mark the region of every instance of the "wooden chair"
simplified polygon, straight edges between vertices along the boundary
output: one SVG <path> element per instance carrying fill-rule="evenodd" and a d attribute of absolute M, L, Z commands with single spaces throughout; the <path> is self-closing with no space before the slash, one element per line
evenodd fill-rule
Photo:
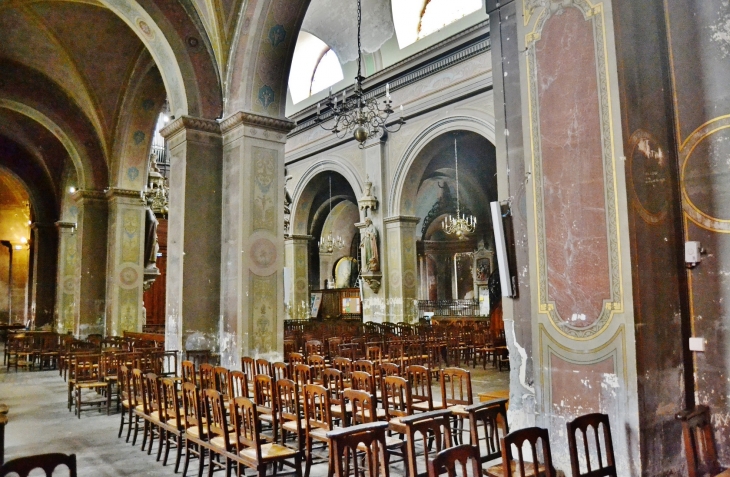
<path fill-rule="evenodd" d="M 479 463 L 479 453 L 478 449 L 468 444 L 466 444 L 441 450 L 428 465 L 428 477 L 436 477 L 445 472 L 450 477 L 456 477 L 457 475 L 461 477 L 481 477 L 481 471 Z"/>
<path fill-rule="evenodd" d="M 372 346 L 367 346 L 366 351 L 366 360 L 371 361 L 374 363 L 378 364 L 382 363 L 382 350 L 380 346 L 376 345 L 370 345 Z"/>
<path fill-rule="evenodd" d="M 183 405 L 182 409 L 184 421 L 185 433 L 185 460 L 183 468 L 182 476 L 185 477 L 187 472 L 191 456 L 194 455 L 199 459 L 199 469 L 198 476 L 202 477 L 205 457 L 205 452 L 208 447 L 208 434 L 203 417 L 198 391 L 195 385 L 191 382 L 184 382 L 182 385 L 182 391 Z"/>
<path fill-rule="evenodd" d="M 210 389 L 216 389 L 216 381 L 215 368 L 212 364 L 204 363 L 199 366 L 199 385 L 201 390 Z"/>
<path fill-rule="evenodd" d="M 311 366 L 301 363 L 294 366 L 292 377 L 301 393 L 304 394 L 304 386 L 308 384 L 312 384 L 312 375 Z"/>
<path fill-rule="evenodd" d="M 338 370 L 343 373 L 343 378 L 345 381 L 349 381 L 352 370 L 352 360 L 348 358 L 342 357 L 337 357 L 332 360 L 332 367 Z"/>
<path fill-rule="evenodd" d="M 261 422 L 267 424 L 272 429 L 273 438 L 269 439 L 275 443 L 278 439 L 278 412 L 276 406 L 276 387 L 270 375 L 258 374 L 255 378 L 254 395 L 256 406 L 257 404 L 258 417 Z"/>
<path fill-rule="evenodd" d="M 216 466 L 225 469 L 226 477 L 230 477 L 230 473 L 233 461 L 231 460 L 230 455 L 234 448 L 236 434 L 228 424 L 226 413 L 226 409 L 223 400 L 223 396 L 219 391 L 210 388 L 201 390 L 201 395 L 205 412 L 205 416 L 209 438 L 208 443 L 209 458 L 208 462 L 209 476 L 211 476 Z M 213 458 L 218 455 L 218 460 Z"/>
<path fill-rule="evenodd" d="M 277 395 L 276 393 L 277 400 L 278 420 L 280 427 L 281 444 L 286 445 L 288 434 L 293 433 L 297 442 L 297 448 L 303 455 L 304 445 L 304 430 L 305 424 L 302 415 L 299 396 L 300 394 L 295 382 L 289 379 L 281 379 L 276 381 Z"/>
<path fill-rule="evenodd" d="M 256 373 L 256 368 L 255 359 L 251 357 L 245 356 L 242 359 L 242 371 L 247 375 L 249 385 L 252 386 L 254 382 L 254 380 Z"/>
<path fill-rule="evenodd" d="M 609 420 L 608 414 L 593 413 L 581 416 L 567 423 L 569 451 L 573 477 L 617 477 Z M 581 473 L 581 462 L 578 452 L 578 447 L 575 432 L 580 431 L 583 442 L 586 473 Z M 594 449 L 598 466 L 593 470 L 591 455 L 590 447 Z M 605 455 L 602 451 L 599 433 L 601 425 L 603 429 L 603 446 L 605 450 Z M 589 446 L 588 429 L 593 429 L 592 435 L 594 446 Z"/>
<path fill-rule="evenodd" d="M 326 368 L 323 373 L 323 386 L 328 390 L 330 398 L 332 418 L 337 422 L 343 423 L 347 417 L 347 415 L 351 410 L 351 406 L 346 406 L 343 396 L 345 388 L 343 373 L 335 368 Z"/>
<path fill-rule="evenodd" d="M 257 417 L 257 406 L 250 399 L 239 397 L 231 401 L 230 411 L 236 431 L 235 436 L 236 452 L 232 459 L 245 466 L 256 470 L 258 477 L 266 476 L 266 466 L 273 463 L 275 471 L 279 462 L 292 467 L 297 477 L 301 477 L 301 452 L 287 447 L 274 442 L 262 444 L 259 419 Z M 287 462 L 290 458 L 294 462 Z M 243 475 L 243 471 L 236 474 Z"/>
<path fill-rule="evenodd" d="M 194 362 L 187 360 L 181 363 L 182 375 L 182 380 L 185 384 L 185 382 L 189 382 L 196 386 L 197 386 L 197 376 Z"/>
<path fill-rule="evenodd" d="M 324 350 L 322 342 L 318 340 L 310 340 L 305 343 L 305 356 L 308 357 L 311 355 L 324 355 Z"/>
<path fill-rule="evenodd" d="M 104 380 L 101 374 L 102 370 L 101 365 L 101 355 L 93 354 L 95 355 L 77 355 L 74 360 L 74 378 L 69 380 L 69 385 L 73 387 L 76 413 L 80 420 L 81 414 L 82 406 L 95 406 L 99 408 L 105 405 L 107 414 L 109 416 L 111 405 L 111 383 Z"/>
<path fill-rule="evenodd" d="M 121 438 L 125 423 L 125 416 L 128 429 L 126 437 L 126 442 L 128 442 L 131 434 L 133 417 L 133 410 L 138 404 L 133 393 L 131 391 L 131 370 L 125 365 L 120 365 L 120 375 L 119 384 L 120 388 L 119 393 L 121 397 L 120 427 L 118 434 L 118 438 Z"/>
<path fill-rule="evenodd" d="M 499 371 L 502 371 L 504 367 L 508 372 L 510 368 L 509 352 L 508 349 L 505 348 L 500 350 L 496 357 L 497 365 Z"/>
<path fill-rule="evenodd" d="M 201 364 L 210 364 L 212 357 L 212 353 L 210 349 L 204 350 L 186 350 L 186 360 L 194 362 L 194 368 L 199 368 Z"/>
<path fill-rule="evenodd" d="M 684 445 L 688 466 L 689 477 L 698 477 L 707 475 L 714 477 L 730 477 L 730 469 L 723 469 L 719 464 L 717 456 L 710 416 L 709 406 L 699 405 L 694 409 L 680 411 L 675 418 L 681 421 Z"/>
<path fill-rule="evenodd" d="M 411 365 L 406 368 L 406 377 L 409 383 L 411 390 L 412 408 L 414 412 L 425 412 L 432 411 L 436 408 L 443 408 L 442 402 L 434 402 L 432 395 L 432 380 L 430 370 L 424 366 L 415 365 Z"/>
<path fill-rule="evenodd" d="M 313 445 L 315 440 L 329 446 L 329 440 L 326 433 L 336 429 L 332 423 L 331 412 L 331 405 L 327 389 L 322 386 L 314 384 L 306 384 L 304 387 L 304 409 L 305 431 L 305 477 L 309 477 L 314 458 L 313 453 Z M 329 460 L 329 469 L 328 476 L 331 476 L 332 462 L 332 454 L 330 451 Z"/>
<path fill-rule="evenodd" d="M 327 367 L 324 356 L 314 354 L 307 357 L 307 363 L 311 369 L 311 374 L 313 384 L 323 384 L 323 378 L 322 374 Z"/>
<path fill-rule="evenodd" d="M 149 441 L 148 454 L 150 456 L 156 435 L 159 439 L 157 461 L 161 458 L 162 442 L 162 424 L 160 414 L 160 391 L 158 378 L 155 373 L 145 373 L 143 381 L 143 417 L 145 420 L 145 433 L 143 437 L 142 450 L 144 450 L 147 437 L 149 435 Z"/>
<path fill-rule="evenodd" d="M 408 461 L 409 477 L 424 477 L 428 475 L 429 454 L 435 454 L 444 449 L 452 446 L 452 442 L 450 421 L 452 414 L 447 408 L 413 415 L 401 418 L 401 422 L 406 428 L 407 455 Z M 420 442 L 424 454 L 420 457 L 417 452 L 417 446 Z M 419 471 L 419 463 L 423 470 Z M 435 449 L 431 450 L 434 443 Z"/>
<path fill-rule="evenodd" d="M 291 372 L 297 364 L 304 364 L 305 362 L 304 354 L 296 352 L 292 352 L 287 355 L 288 359 L 288 362 Z"/>
<path fill-rule="evenodd" d="M 76 462 L 76 455 L 72 454 L 68 455 L 59 453 L 50 453 L 17 458 L 4 463 L 0 469 L 0 477 L 4 477 L 12 474 L 16 474 L 20 477 L 28 477 L 34 469 L 42 469 L 47 477 L 54 475 L 54 470 L 59 466 L 65 465 L 69 470 L 69 477 L 77 477 Z"/>
<path fill-rule="evenodd" d="M 176 451 L 175 470 L 177 474 L 180 462 L 181 462 L 184 430 L 184 417 L 181 411 L 181 405 L 176 386 L 176 381 L 169 377 L 160 379 L 161 398 L 160 407 L 160 417 L 162 433 L 161 438 L 161 444 L 165 443 L 165 452 L 163 461 L 163 465 L 167 465 L 169 453 L 172 444 L 174 443 Z"/>
<path fill-rule="evenodd" d="M 548 433 L 547 429 L 535 427 L 530 427 L 511 432 L 501 440 L 501 449 L 502 463 L 486 469 L 486 475 L 490 477 L 556 477 L 556 472 L 553 466 Z M 530 457 L 526 462 L 524 456 L 524 444 L 528 444 L 531 452 Z M 537 442 L 541 440 L 541 447 L 543 463 L 541 465 L 537 448 Z M 517 459 L 514 459 L 513 446 L 517 448 Z M 509 470 L 504 469 L 509 462 Z"/>
<path fill-rule="evenodd" d="M 255 360 L 255 364 L 254 368 L 255 370 L 255 374 L 262 374 L 272 376 L 271 364 L 268 360 L 261 358 Z"/>
<path fill-rule="evenodd" d="M 229 388 L 229 369 L 221 366 L 216 366 L 214 369 L 214 382 L 215 380 L 214 388 L 222 394 L 224 402 L 227 403 L 230 397 Z"/>
<path fill-rule="evenodd" d="M 501 450 L 500 445 L 501 439 L 509 433 L 506 404 L 508 399 L 500 399 L 479 403 L 464 408 L 469 413 L 470 432 L 471 444 L 479 448 L 480 454 L 480 461 L 483 466 L 486 463 L 501 457 Z"/>
<path fill-rule="evenodd" d="M 473 404 L 473 400 L 470 371 L 459 368 L 446 368 L 441 371 L 441 380 L 440 378 L 442 405 L 452 411 L 455 417 L 454 422 L 454 434 L 455 442 L 460 443 L 462 436 L 464 419 L 468 417 L 465 407 Z"/>
<path fill-rule="evenodd" d="M 241 371 L 233 370 L 228 373 L 229 384 L 228 382 L 228 393 L 231 398 L 242 397 L 250 397 L 249 388 L 246 374 Z"/>
<path fill-rule="evenodd" d="M 289 367 L 286 363 L 282 362 L 275 362 L 271 364 L 272 376 L 275 382 L 281 379 L 289 379 L 290 377 Z"/>
<path fill-rule="evenodd" d="M 382 388 L 383 394 L 383 406 L 385 414 L 385 419 L 389 422 L 391 430 L 402 435 L 406 434 L 405 427 L 401 422 L 401 418 L 408 416 L 413 414 L 411 392 L 409 384 L 407 380 L 398 376 L 387 376 L 383 378 L 383 384 Z"/>
<path fill-rule="evenodd" d="M 347 477 L 351 475 L 373 477 L 389 477 L 389 467 L 386 454 L 385 431 L 388 426 L 386 422 L 371 422 L 333 431 L 327 433 L 332 448 L 334 471 L 336 477 Z M 364 454 L 362 461 L 366 465 L 366 469 L 361 469 L 358 454 Z M 350 472 L 350 462 L 352 462 L 353 468 Z"/>

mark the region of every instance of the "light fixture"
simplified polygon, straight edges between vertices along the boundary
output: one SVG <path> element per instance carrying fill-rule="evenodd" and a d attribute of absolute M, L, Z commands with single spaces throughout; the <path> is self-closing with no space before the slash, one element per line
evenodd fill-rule
<path fill-rule="evenodd" d="M 69 193 L 73 194 L 74 192 L 75 194 L 76 188 L 74 186 L 70 186 L 69 189 Z"/>
<path fill-rule="evenodd" d="M 476 218 L 471 215 L 467 216 L 461 214 L 460 210 L 459 191 L 458 162 L 456 137 L 454 141 L 455 169 L 456 187 L 456 218 L 450 215 L 446 217 L 442 223 L 443 230 L 448 234 L 455 234 L 459 240 L 465 240 L 467 239 L 466 235 L 474 232 L 476 225 Z"/>
<path fill-rule="evenodd" d="M 332 253 L 336 249 L 340 249 L 344 248 L 345 244 L 343 239 L 339 236 L 333 239 L 331 229 L 326 238 L 322 238 L 319 242 L 319 249 L 320 253 Z M 331 216 L 332 208 L 332 199 L 331 176 L 329 178 L 329 213 L 328 217 Z"/>
<path fill-rule="evenodd" d="M 364 143 L 368 138 L 377 137 L 387 132 L 396 133 L 405 122 L 403 118 L 403 105 L 400 106 L 400 118 L 388 124 L 388 119 L 393 112 L 389 83 L 385 89 L 386 97 L 380 105 L 374 94 L 368 95 L 363 94 L 361 69 L 362 61 L 361 34 L 361 0 L 357 0 L 357 18 L 358 68 L 354 93 L 348 99 L 346 90 L 343 92 L 339 104 L 337 95 L 333 96 L 331 88 L 327 99 L 324 104 L 332 113 L 321 116 L 321 103 L 317 104 L 317 121 L 323 129 L 330 131 L 339 138 L 343 138 L 351 132 L 358 142 L 360 148 L 364 148 Z M 331 122 L 331 127 L 325 126 Z"/>

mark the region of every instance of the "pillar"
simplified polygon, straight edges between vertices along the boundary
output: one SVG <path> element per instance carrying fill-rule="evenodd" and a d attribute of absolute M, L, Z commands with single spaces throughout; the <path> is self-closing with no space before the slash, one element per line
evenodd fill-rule
<path fill-rule="evenodd" d="M 417 294 L 417 256 L 415 235 L 418 222 L 420 218 L 412 216 L 395 216 L 384 220 L 387 235 L 389 272 L 387 276 L 388 283 L 389 303 L 387 321 L 411 323 L 417 321 L 418 317 L 416 304 Z"/>
<path fill-rule="evenodd" d="M 77 253 L 77 244 L 76 223 L 59 221 L 55 224 L 58 230 L 58 268 L 56 287 L 55 324 L 56 332 L 64 334 L 75 331 L 76 292 L 77 282 L 75 278 Z"/>
<path fill-rule="evenodd" d="M 293 126 L 292 122 L 242 112 L 238 112 L 220 123 L 223 134 L 223 200 L 222 265 L 220 269 L 222 326 L 220 332 L 222 365 L 239 368 L 241 356 L 260 356 L 272 359 L 280 358 L 283 350 L 284 295 L 283 290 L 284 244 L 284 148 L 287 133 Z"/>
<path fill-rule="evenodd" d="M 76 235 L 76 245 L 75 278 L 77 285 L 75 292 L 75 301 L 74 334 L 83 339 L 90 334 L 104 334 L 105 330 L 106 300 L 106 293 L 108 210 L 107 200 L 103 192 L 91 190 L 78 190 L 73 196 L 78 209 Z"/>
<path fill-rule="evenodd" d="M 221 307 L 220 271 L 221 261 L 221 203 L 222 145 L 219 124 L 215 121 L 183 116 L 173 121 L 161 131 L 169 149 L 171 158 L 170 179 L 166 308 L 166 350 L 209 349 L 216 353 L 219 349 L 218 336 Z"/>
<path fill-rule="evenodd" d="M 33 265 L 30 307 L 32 320 L 36 328 L 52 324 L 54 319 L 54 310 L 56 299 L 56 286 L 58 266 L 59 239 L 57 230 L 54 224 L 35 223 L 31 225 L 33 246 Z"/>
<path fill-rule="evenodd" d="M 306 319 L 310 317 L 308 312 L 310 300 L 309 293 L 309 266 L 308 262 L 309 256 L 309 244 L 313 237 L 308 235 L 292 235 L 285 237 L 284 241 L 285 245 L 285 263 L 291 274 L 291 290 L 289 291 L 290 301 L 287 305 L 289 319 Z"/>
<path fill-rule="evenodd" d="M 109 227 L 107 276 L 106 331 L 108 335 L 122 336 L 124 331 L 141 332 L 144 322 L 143 303 L 142 299 L 143 287 L 146 210 L 139 191 L 113 188 L 108 190 L 106 195 L 109 202 Z"/>
<path fill-rule="evenodd" d="M 332 261 L 334 252 L 324 252 L 320 251 L 319 254 L 320 265 L 319 267 L 320 273 L 320 277 L 319 282 L 322 289 L 327 288 L 327 283 L 330 278 L 332 278 L 332 269 L 333 265 Z"/>

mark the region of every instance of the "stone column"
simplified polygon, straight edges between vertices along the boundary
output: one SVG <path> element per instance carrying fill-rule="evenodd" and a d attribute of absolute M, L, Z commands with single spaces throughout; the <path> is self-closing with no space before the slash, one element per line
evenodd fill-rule
<path fill-rule="evenodd" d="M 107 276 L 106 331 L 108 335 L 122 336 L 124 331 L 140 332 L 144 321 L 143 304 L 142 300 L 143 286 L 146 209 L 142 200 L 140 191 L 112 188 L 107 193 L 109 204 L 109 228 Z"/>
<path fill-rule="evenodd" d="M 327 280 L 331 277 L 332 273 L 331 271 L 333 266 L 332 259 L 334 252 L 323 252 L 319 251 L 320 267 L 320 278 L 319 283 L 321 288 L 323 289 L 327 287 Z"/>
<path fill-rule="evenodd" d="M 309 254 L 309 243 L 314 237 L 307 235 L 292 235 L 285 238 L 285 266 L 291 270 L 291 276 L 292 288 L 289 294 L 291 303 L 287 303 L 290 319 L 301 319 L 306 317 L 300 316 L 309 306 L 309 266 L 308 262 Z"/>
<path fill-rule="evenodd" d="M 417 321 L 417 308 L 414 303 L 417 298 L 417 256 L 415 236 L 416 227 L 421 218 L 410 216 L 397 216 L 384 219 L 388 246 L 387 260 L 389 264 L 389 272 L 387 276 L 389 296 L 389 308 L 388 321 L 409 323 Z"/>
<path fill-rule="evenodd" d="M 170 204 L 168 228 L 168 245 L 166 311 L 166 349 L 172 350 L 195 349 L 210 349 L 217 353 L 220 312 L 221 219 L 221 203 L 222 145 L 219 124 L 215 121 L 184 116 L 175 120 L 161 131 L 169 148 L 171 160 L 170 179 Z"/>
<path fill-rule="evenodd" d="M 77 250 L 76 222 L 55 222 L 58 229 L 58 258 L 55 300 L 55 328 L 58 333 L 66 334 L 75 330 L 76 288 L 77 284 L 75 279 Z"/>
<path fill-rule="evenodd" d="M 241 356 L 264 356 L 272 359 L 280 358 L 283 348 L 284 294 L 283 289 L 284 241 L 284 148 L 287 133 L 294 124 L 288 121 L 239 112 L 220 123 L 223 133 L 223 210 L 221 287 L 222 326 L 220 332 L 222 365 L 239 368 Z"/>
<path fill-rule="evenodd" d="M 54 307 L 56 300 L 56 286 L 58 266 L 59 239 L 58 232 L 53 224 L 36 223 L 32 223 L 33 251 L 33 268 L 31 290 L 31 318 L 36 328 L 53 323 L 54 315 Z"/>
<path fill-rule="evenodd" d="M 73 196 L 78 208 L 76 239 L 76 260 L 75 279 L 78 285 L 75 291 L 75 315 L 74 320 L 75 326 L 74 333 L 83 339 L 90 334 L 104 334 L 105 330 L 106 272 L 107 255 L 108 207 L 107 201 L 103 192 L 91 190 L 78 190 Z"/>

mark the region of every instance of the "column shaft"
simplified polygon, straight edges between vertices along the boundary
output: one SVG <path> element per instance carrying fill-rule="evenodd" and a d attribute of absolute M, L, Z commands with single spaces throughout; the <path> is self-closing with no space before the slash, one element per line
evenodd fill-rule
<path fill-rule="evenodd" d="M 419 218 L 410 216 L 398 216 L 385 219 L 385 225 L 387 233 L 389 273 L 387 276 L 389 297 L 389 306 L 388 321 L 410 323 L 418 320 L 416 302 L 417 297 L 417 254 L 415 240 L 415 233 Z"/>
<path fill-rule="evenodd" d="M 75 280 L 77 253 L 76 222 L 56 222 L 59 234 L 58 257 L 58 269 L 56 287 L 55 326 L 57 332 L 62 333 L 75 332 L 75 318 L 77 281 Z"/>
<path fill-rule="evenodd" d="M 289 319 L 305 319 L 309 317 L 307 312 L 309 308 L 309 244 L 313 237 L 306 235 L 293 235 L 285 238 L 285 266 L 290 270 L 291 276 L 291 288 L 289 291 L 289 301 L 287 305 Z"/>
<path fill-rule="evenodd" d="M 59 238 L 58 232 L 53 224 L 32 223 L 33 243 L 33 268 L 31 290 L 31 301 L 30 305 L 31 317 L 35 327 L 41 327 L 53 323 L 56 297 L 56 287 L 58 267 Z"/>

